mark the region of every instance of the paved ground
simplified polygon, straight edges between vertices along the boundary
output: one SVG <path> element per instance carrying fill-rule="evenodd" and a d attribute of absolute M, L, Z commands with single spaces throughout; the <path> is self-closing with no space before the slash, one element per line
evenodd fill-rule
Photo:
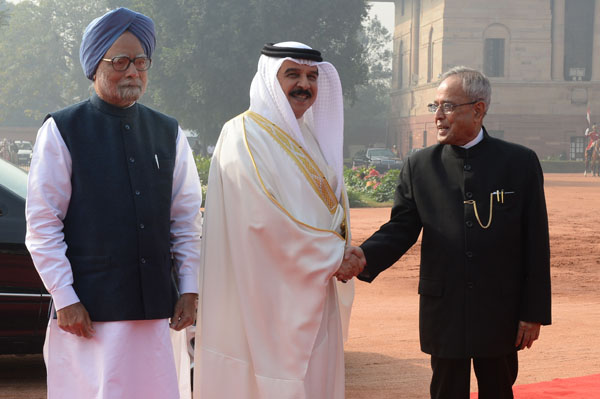
<path fill-rule="evenodd" d="M 585 177 L 577 175 L 547 174 L 546 179 L 546 193 L 550 222 L 553 288 L 553 325 L 542 329 L 540 340 L 530 349 L 521 353 L 518 384 L 523 384 L 600 373 L 600 256 L 600 243 L 598 202 L 600 198 L 600 178 Z M 356 283 L 357 292 L 350 328 L 350 339 L 346 346 L 347 399 L 426 399 L 430 377 L 429 358 L 419 351 L 417 310 L 418 302 L 417 288 L 419 243 L 400 262 L 380 276 L 373 284 Z M 0 399 L 45 399 L 44 367 L 41 356 L 0 356 Z M 389 217 L 389 208 L 376 209 L 353 209 L 351 215 L 354 242 L 360 243 Z M 477 390 L 473 379 L 472 389 Z"/>

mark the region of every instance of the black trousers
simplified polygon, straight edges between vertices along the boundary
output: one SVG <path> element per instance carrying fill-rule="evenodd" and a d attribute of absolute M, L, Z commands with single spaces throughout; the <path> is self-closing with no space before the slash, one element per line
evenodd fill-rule
<path fill-rule="evenodd" d="M 450 359 L 431 356 L 431 364 L 433 375 L 430 387 L 431 399 L 468 399 L 470 394 L 471 359 L 472 361 L 478 385 L 479 399 L 513 399 L 512 386 L 516 380 L 518 372 L 518 356 L 516 352 L 506 356 L 491 358 L 482 358 Z"/>

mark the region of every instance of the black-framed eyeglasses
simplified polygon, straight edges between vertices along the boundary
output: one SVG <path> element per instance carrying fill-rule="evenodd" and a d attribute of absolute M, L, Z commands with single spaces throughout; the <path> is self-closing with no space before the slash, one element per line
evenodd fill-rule
<path fill-rule="evenodd" d="M 455 108 L 466 105 L 472 105 L 482 100 L 476 100 L 471 102 L 459 104 L 455 104 L 448 102 L 444 103 L 440 105 L 439 104 L 431 103 L 427 105 L 428 110 L 432 113 L 436 113 L 439 108 L 441 107 L 442 111 L 445 115 L 449 114 L 453 112 Z"/>
<path fill-rule="evenodd" d="M 126 56 L 117 56 L 110 59 L 102 59 L 102 61 L 110 62 L 112 65 L 114 70 L 119 72 L 126 71 L 133 62 L 135 69 L 141 71 L 145 71 L 149 69 L 151 65 L 151 59 L 146 56 L 139 56 L 134 58 L 130 58 Z"/>

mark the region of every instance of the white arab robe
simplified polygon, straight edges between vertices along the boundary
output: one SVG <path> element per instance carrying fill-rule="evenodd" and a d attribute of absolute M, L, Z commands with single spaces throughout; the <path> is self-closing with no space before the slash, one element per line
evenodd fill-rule
<path fill-rule="evenodd" d="M 343 259 L 348 227 L 346 200 L 338 201 L 335 191 L 344 183 L 336 180 L 336 172 L 328 168 L 316 143 L 306 143 L 304 149 L 290 136 L 256 113 L 248 111 L 224 125 L 214 153 L 209 176 L 200 278 L 201 299 L 196 347 L 196 362 L 194 398 L 279 399 L 344 399 L 344 365 L 341 322 L 334 275 Z"/>

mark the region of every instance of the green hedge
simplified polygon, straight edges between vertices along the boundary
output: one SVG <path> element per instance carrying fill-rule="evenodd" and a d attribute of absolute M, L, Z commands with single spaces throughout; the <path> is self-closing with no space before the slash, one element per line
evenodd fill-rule
<path fill-rule="evenodd" d="M 542 160 L 540 161 L 542 169 L 545 173 L 583 173 L 584 169 L 584 161 L 573 161 L 551 160 Z"/>

